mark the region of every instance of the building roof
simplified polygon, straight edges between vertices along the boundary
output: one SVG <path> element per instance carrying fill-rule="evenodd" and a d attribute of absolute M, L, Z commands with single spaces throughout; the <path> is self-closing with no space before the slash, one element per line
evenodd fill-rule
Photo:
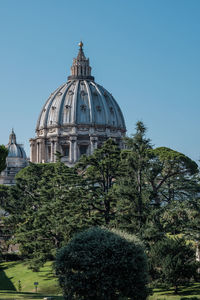
<path fill-rule="evenodd" d="M 47 100 L 41 111 L 36 128 L 38 130 L 45 128 L 57 127 L 71 125 L 86 125 L 93 126 L 97 125 L 109 128 L 115 128 L 126 131 L 124 118 L 120 108 L 113 96 L 103 87 L 95 82 L 93 76 L 91 76 L 91 68 L 89 64 L 89 59 L 86 58 L 83 49 L 83 44 L 82 41 L 79 45 L 79 49 L 78 56 L 73 60 L 73 64 L 71 68 L 71 74 L 68 78 L 68 81 L 53 92 Z"/>
<path fill-rule="evenodd" d="M 8 152 L 8 157 L 13 157 L 26 159 L 26 154 L 22 146 L 23 145 L 17 144 L 16 137 L 16 136 L 13 129 L 12 130 L 12 131 L 9 137 L 9 142 L 6 146 L 7 150 L 8 148 L 9 154 Z"/>

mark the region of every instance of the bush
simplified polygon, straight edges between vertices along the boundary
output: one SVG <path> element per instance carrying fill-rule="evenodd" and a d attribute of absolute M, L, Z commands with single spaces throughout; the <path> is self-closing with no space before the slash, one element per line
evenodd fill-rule
<path fill-rule="evenodd" d="M 199 264 L 200 263 L 196 262 L 195 251 L 191 244 L 186 244 L 185 240 L 181 238 L 166 238 L 161 241 L 159 241 L 152 246 L 149 254 L 152 268 L 156 271 L 154 273 L 164 283 L 174 287 L 176 294 L 178 291 L 179 286 L 189 283 L 190 280 L 196 276 Z"/>
<path fill-rule="evenodd" d="M 5 262 L 14 261 L 18 261 L 22 260 L 22 258 L 19 254 L 15 253 L 3 253 L 1 257 L 2 259 L 2 261 L 7 261 Z"/>
<path fill-rule="evenodd" d="M 134 237 L 118 231 L 103 229 L 97 227 L 88 230 L 76 235 L 70 242 L 57 253 L 55 265 L 56 273 L 58 276 L 60 285 L 63 289 L 64 299 L 71 300 L 71 299 L 104 300 L 110 300 L 119 299 L 122 297 L 129 297 L 135 300 L 142 300 L 146 299 L 149 292 L 147 285 L 147 261 L 142 247 L 139 241 Z"/>

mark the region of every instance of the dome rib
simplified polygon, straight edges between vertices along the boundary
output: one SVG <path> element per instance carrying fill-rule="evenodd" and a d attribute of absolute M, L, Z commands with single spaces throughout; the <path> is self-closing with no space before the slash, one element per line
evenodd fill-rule
<path fill-rule="evenodd" d="M 64 86 L 61 86 L 58 90 L 54 92 L 52 99 L 52 100 L 49 104 L 46 110 L 46 113 L 44 122 L 45 128 L 50 124 L 50 126 L 56 126 L 58 125 L 56 121 L 57 117 L 56 119 L 56 115 L 58 112 L 58 110 L 56 110 L 58 100 L 57 98 L 57 94 L 61 91 Z"/>
<path fill-rule="evenodd" d="M 121 125 L 120 122 L 118 111 L 118 109 L 116 109 L 116 105 L 116 101 L 113 101 L 113 98 L 111 94 L 109 92 L 109 97 L 111 104 L 112 102 L 112 107 L 114 107 L 115 108 L 114 111 L 116 120 L 116 124 L 119 125 Z"/>
<path fill-rule="evenodd" d="M 117 102 L 111 94 L 111 96 L 112 100 L 115 104 L 117 108 L 117 112 L 120 117 L 119 119 L 122 121 L 121 124 L 120 128 L 121 127 L 122 128 L 126 128 L 125 123 L 125 121 L 121 110 Z"/>
<path fill-rule="evenodd" d="M 76 117 L 77 111 L 77 99 L 79 84 L 79 80 L 78 80 L 76 81 L 75 82 L 75 87 L 73 97 L 72 112 L 72 124 L 76 124 L 77 116 Z"/>
<path fill-rule="evenodd" d="M 92 98 L 91 92 L 87 81 L 86 80 L 84 81 L 88 95 L 89 112 L 90 114 L 90 123 L 94 124 L 94 117 L 93 119 L 94 114 L 94 110 Z"/>
<path fill-rule="evenodd" d="M 47 100 L 41 111 L 37 124 L 36 131 L 44 128 L 61 127 L 67 125 L 79 125 L 83 124 L 91 126 L 95 125 L 118 128 L 126 131 L 123 115 L 118 104 L 112 95 L 103 87 L 95 83 L 94 81 L 77 79 L 75 80 L 69 81 L 61 86 L 54 92 L 51 95 Z M 62 95 L 58 96 L 60 92 Z"/>
<path fill-rule="evenodd" d="M 102 105 L 104 109 L 105 115 L 105 120 L 106 118 L 105 123 L 105 124 L 109 125 L 109 120 L 107 107 L 105 99 L 100 90 L 98 86 L 99 85 L 97 85 L 94 83 L 91 84 L 95 87 L 99 94 L 101 99 Z"/>
<path fill-rule="evenodd" d="M 62 95 L 62 96 L 59 107 L 58 111 L 58 115 L 57 122 L 60 126 L 65 123 L 63 121 L 64 113 L 63 115 L 64 107 L 62 106 L 67 105 L 65 102 L 67 98 L 67 94 L 69 90 L 72 85 L 72 82 L 69 82 L 66 86 L 66 87 Z"/>
<path fill-rule="evenodd" d="M 57 88 L 49 97 L 43 106 L 43 107 L 38 119 L 36 129 L 37 130 L 47 127 L 47 118 L 48 118 L 47 114 L 47 110 L 49 111 L 46 107 L 50 108 L 49 107 L 48 102 L 52 103 L 53 99 L 51 99 L 52 94 L 54 95 L 58 90 L 62 88 L 65 84 L 63 84 L 63 85 Z M 43 123 L 42 125 L 40 124 Z"/>

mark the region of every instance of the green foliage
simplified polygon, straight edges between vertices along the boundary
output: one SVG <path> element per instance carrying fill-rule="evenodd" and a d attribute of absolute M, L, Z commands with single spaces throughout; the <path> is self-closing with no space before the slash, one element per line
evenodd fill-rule
<path fill-rule="evenodd" d="M 18 280 L 18 290 L 20 293 L 22 289 L 22 285 L 20 280 Z"/>
<path fill-rule="evenodd" d="M 155 203 L 155 205 L 159 206 L 163 204 L 169 203 L 174 200 L 183 200 L 197 196 L 200 191 L 199 180 L 197 176 L 198 172 L 198 168 L 197 164 L 188 157 L 183 154 L 168 148 L 164 147 L 148 150 L 152 156 L 151 161 L 151 166 L 150 171 L 148 177 L 148 181 L 151 187 L 152 191 L 151 197 L 152 203 Z"/>
<path fill-rule="evenodd" d="M 9 191 L 9 187 L 4 185 L 0 185 L 0 236 L 1 238 L 5 236 L 9 236 L 10 230 L 10 229 L 3 225 L 3 221 L 5 217 L 7 214 L 5 210 L 3 208 L 4 203 L 5 205 L 6 200 L 8 197 Z M 6 244 L 2 242 L 0 244 L 0 261 L 4 259 L 3 258 L 2 252 L 3 248 L 6 248 Z"/>
<path fill-rule="evenodd" d="M 1 219 L 4 223 L 3 230 L 6 235 L 14 236 L 12 243 L 19 243 L 22 256 L 29 259 L 29 266 L 37 272 L 47 259 L 53 259 L 57 250 L 68 242 L 74 234 L 93 226 L 108 226 L 120 229 L 136 235 L 142 240 L 148 251 L 151 245 L 162 239 L 167 234 L 176 234 L 181 233 L 186 235 L 191 239 L 199 241 L 200 219 L 200 204 L 199 199 L 200 189 L 198 168 L 196 163 L 183 154 L 165 147 L 153 149 L 150 141 L 146 136 L 146 128 L 142 122 L 137 122 L 136 127 L 136 133 L 130 138 L 125 138 L 125 149 L 120 150 L 118 146 L 112 139 L 108 140 L 89 157 L 83 155 L 75 168 L 68 168 L 61 161 L 62 155 L 57 151 L 55 164 L 31 164 L 26 168 L 20 171 L 16 177 L 16 185 L 11 187 L 0 186 L 0 193 Z M 10 215 L 5 217 L 5 213 Z"/>
<path fill-rule="evenodd" d="M 88 206 L 90 209 L 90 215 L 96 223 L 96 225 L 109 224 L 114 217 L 115 213 L 115 198 L 112 191 L 113 184 L 119 174 L 120 170 L 120 150 L 118 146 L 112 139 L 108 139 L 99 149 L 96 149 L 92 155 L 88 157 L 84 155 L 81 158 L 76 167 L 85 179 L 87 188 Z"/>
<path fill-rule="evenodd" d="M 9 186 L 4 185 L 0 185 L 0 207 L 4 206 L 7 198 L 8 198 L 9 192 Z"/>
<path fill-rule="evenodd" d="M 126 150 L 122 150 L 121 156 L 122 158 L 120 167 L 121 169 L 121 173 L 116 183 L 115 188 L 115 192 L 118 197 L 117 206 L 117 217 L 115 222 L 117 227 L 127 230 L 131 232 L 138 232 L 142 227 L 145 224 L 147 215 L 149 212 L 149 205 L 148 201 L 149 197 L 149 187 L 147 184 L 147 175 L 149 167 L 149 159 L 150 161 L 149 151 L 151 148 L 150 140 L 145 137 L 146 132 L 146 128 L 142 122 L 138 122 L 136 125 L 136 131 L 135 135 L 131 138 L 125 138 Z"/>
<path fill-rule="evenodd" d="M 146 299 L 148 294 L 147 281 L 147 264 L 145 255 L 142 247 L 139 241 L 133 236 L 128 235 L 118 231 L 110 231 L 106 229 L 96 228 L 92 228 L 75 236 L 68 245 L 59 250 L 56 257 L 55 269 L 59 279 L 59 281 L 64 293 L 64 298 L 68 300 L 75 299 L 87 299 L 108 300 L 121 299 L 121 297 L 128 297 L 132 299 L 139 300 Z"/>
<path fill-rule="evenodd" d="M 190 219 L 187 213 L 187 208 L 198 201 L 200 190 L 198 167 L 196 163 L 183 154 L 168 148 L 164 147 L 153 149 L 150 143 L 150 140 L 146 138 L 146 127 L 140 121 L 136 125 L 136 134 L 131 138 L 125 138 L 126 149 L 121 152 L 121 174 L 119 174 L 114 187 L 114 193 L 117 197 L 116 212 L 116 217 L 113 223 L 116 227 L 139 235 L 149 248 L 149 243 L 157 241 L 163 238 L 164 234 L 168 232 L 175 234 L 185 231 Z M 199 228 L 196 223 L 196 228 Z"/>
<path fill-rule="evenodd" d="M 54 164 L 31 164 L 16 175 L 16 185 L 11 188 L 6 202 L 4 208 L 11 214 L 5 220 L 6 224 L 13 229 L 14 237 L 14 242 L 20 243 L 20 250 L 22 255 L 30 260 L 30 267 L 36 271 L 43 265 L 45 261 L 54 257 L 57 249 L 59 248 L 71 238 L 73 234 L 88 227 L 89 223 L 87 210 L 84 203 L 83 189 L 81 179 L 77 174 L 73 168 L 69 168 L 59 162 Z"/>
<path fill-rule="evenodd" d="M 0 172 L 4 170 L 6 167 L 6 158 L 8 154 L 8 150 L 4 145 L 0 145 Z"/>
<path fill-rule="evenodd" d="M 188 157 L 181 153 L 166 147 L 161 147 L 154 149 L 153 152 L 158 158 L 159 156 L 160 161 L 166 163 L 165 168 L 167 167 L 167 168 L 179 173 L 188 173 L 191 175 L 196 174 L 198 171 L 198 165 L 192 160 Z"/>
<path fill-rule="evenodd" d="M 179 286 L 188 283 L 192 277 L 196 276 L 199 263 L 196 262 L 195 257 L 195 251 L 191 244 L 187 244 L 183 238 L 166 238 L 160 241 L 159 241 L 152 246 L 149 254 L 150 260 L 153 266 L 154 270 L 152 275 L 156 277 L 161 280 L 161 281 L 174 287 L 175 293 L 177 293 Z"/>

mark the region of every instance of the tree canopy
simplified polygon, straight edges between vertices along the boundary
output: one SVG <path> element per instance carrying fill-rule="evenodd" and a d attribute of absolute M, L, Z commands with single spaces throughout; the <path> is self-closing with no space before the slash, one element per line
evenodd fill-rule
<path fill-rule="evenodd" d="M 6 158 L 8 154 L 8 150 L 4 145 L 0 145 L 0 172 L 4 170 L 6 167 Z"/>
<path fill-rule="evenodd" d="M 198 241 L 200 224 L 198 220 L 200 211 L 199 196 L 200 191 L 199 176 L 199 170 L 197 164 L 188 157 L 181 153 L 166 147 L 153 148 L 151 142 L 146 136 L 147 130 L 142 122 L 137 122 L 136 131 L 132 137 L 126 137 L 124 141 L 125 147 L 121 150 L 114 140 L 109 139 L 96 150 L 91 156 L 82 156 L 74 168 L 69 168 L 61 162 L 61 156 L 57 152 L 57 162 L 46 164 L 31 164 L 16 175 L 16 185 L 9 188 L 0 187 L 0 203 L 9 216 L 4 218 L 5 228 L 10 228 L 11 234 L 20 246 L 20 250 L 23 256 L 29 259 L 32 267 L 36 270 L 47 260 L 55 257 L 56 250 L 66 244 L 75 234 L 93 226 L 103 226 L 116 228 L 138 236 L 144 243 L 148 251 L 157 241 L 161 240 L 168 234 L 175 234 L 182 233 Z"/>
<path fill-rule="evenodd" d="M 91 214 L 96 216 L 97 225 L 104 224 L 104 223 L 109 224 L 114 217 L 114 211 L 115 201 L 113 197 L 112 188 L 114 182 L 118 176 L 120 172 L 120 151 L 119 147 L 112 139 L 108 139 L 99 149 L 96 149 L 92 155 L 88 157 L 86 155 L 82 156 L 76 167 L 82 175 L 85 180 L 88 191 L 88 203 L 91 208 Z"/>
<path fill-rule="evenodd" d="M 176 294 L 178 292 L 178 288 L 191 280 L 191 278 L 197 276 L 197 271 L 199 264 L 195 259 L 195 251 L 191 244 L 187 244 L 183 238 L 166 238 L 161 241 L 157 242 L 154 246 L 151 247 L 150 255 L 152 264 L 157 271 L 157 278 L 161 281 L 166 283 L 173 287 Z"/>
<path fill-rule="evenodd" d="M 36 270 L 47 260 L 54 257 L 57 249 L 59 248 L 71 238 L 75 232 L 89 227 L 89 221 L 87 211 L 85 208 L 83 190 L 81 183 L 81 179 L 73 168 L 69 168 L 62 163 L 59 162 L 54 164 L 31 164 L 27 167 L 19 172 L 16 177 L 16 185 L 11 187 L 7 201 L 4 206 L 10 214 L 5 222 L 13 228 L 14 237 L 14 241 L 20 244 L 20 250 L 23 256 L 29 258 L 31 266 Z"/>

